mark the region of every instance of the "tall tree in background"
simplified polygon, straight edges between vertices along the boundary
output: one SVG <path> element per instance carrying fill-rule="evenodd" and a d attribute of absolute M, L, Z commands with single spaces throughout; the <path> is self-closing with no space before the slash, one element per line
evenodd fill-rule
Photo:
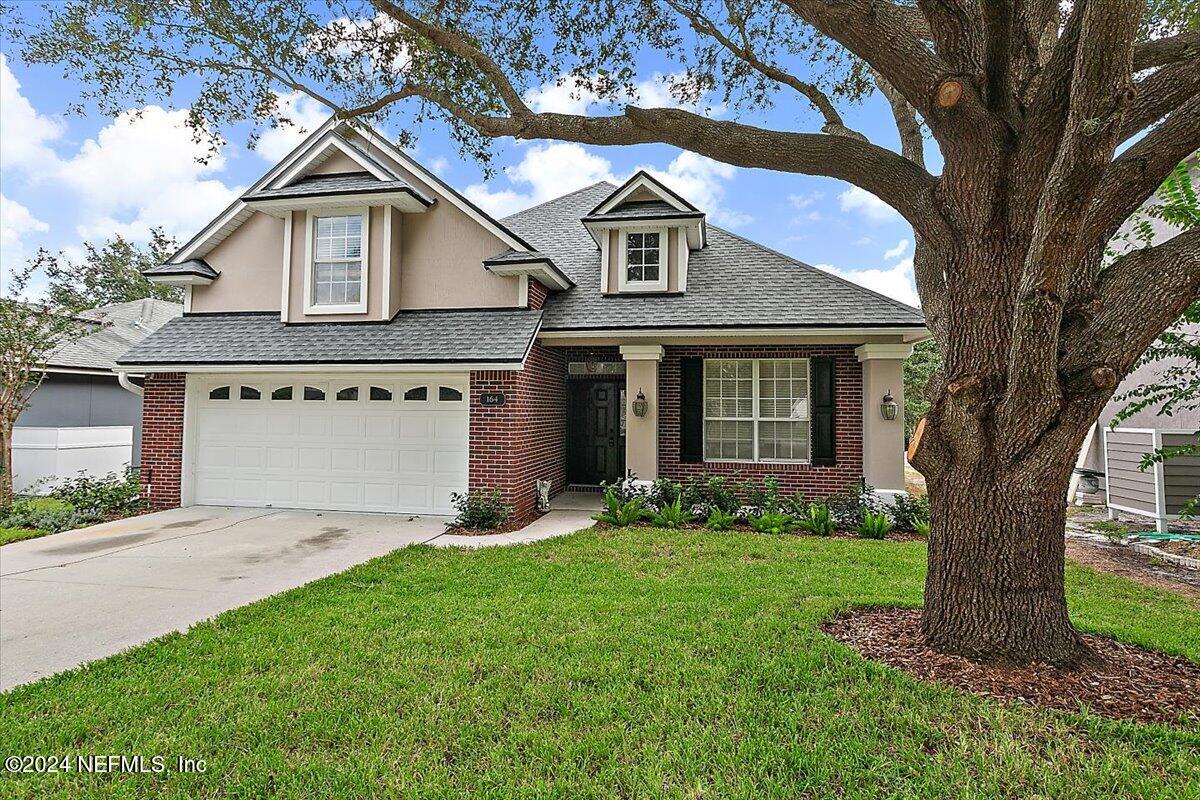
<path fill-rule="evenodd" d="M 84 242 L 84 258 L 79 262 L 72 261 L 65 253 L 52 254 L 41 249 L 32 261 L 33 270 L 44 272 L 49 282 L 48 295 L 51 304 L 70 308 L 89 308 L 150 298 L 182 303 L 182 288 L 151 283 L 142 274 L 143 270 L 166 262 L 176 248 L 176 243 L 159 228 L 153 228 L 149 242 L 144 248 L 118 235 L 101 245 Z"/>
<path fill-rule="evenodd" d="M 734 165 L 833 177 L 870 191 L 903 215 L 916 231 L 914 272 L 923 308 L 944 360 L 931 382 L 930 407 L 913 461 L 928 479 L 932 523 L 923 625 L 932 646 L 972 657 L 1076 663 L 1090 654 L 1069 621 L 1064 591 L 1064 498 L 1076 451 L 1121 377 L 1200 292 L 1200 230 L 1105 262 L 1105 243 L 1174 168 L 1200 146 L 1200 33 L 1193 3 L 1176 0 L 1017 0 L 961 3 L 872 0 L 642 0 L 627 3 L 572 0 L 331 0 L 324 6 L 302 0 L 69 0 L 11 25 L 26 61 L 59 65 L 99 109 L 115 115 L 132 103 L 189 96 L 195 129 L 201 136 L 246 121 L 281 124 L 279 92 L 304 92 L 344 117 L 404 118 L 402 145 L 431 120 L 443 121 L 463 151 L 487 161 L 491 138 L 552 139 L 595 145 L 670 144 Z M 851 129 L 840 110 L 877 90 L 889 102 L 900 138 L 898 153 Z M 610 113 L 590 115 L 538 111 L 528 102 L 529 91 L 555 79 L 609 103 Z M 801 97 L 821 120 L 817 131 L 770 129 L 742 122 L 786 95 Z M 637 64 L 649 50 L 676 69 L 665 81 L 677 107 L 645 108 L 636 99 Z M 928 130 L 945 164 L 940 176 L 928 170 L 922 129 Z M 698 109 L 719 102 L 727 118 L 715 119 Z"/>

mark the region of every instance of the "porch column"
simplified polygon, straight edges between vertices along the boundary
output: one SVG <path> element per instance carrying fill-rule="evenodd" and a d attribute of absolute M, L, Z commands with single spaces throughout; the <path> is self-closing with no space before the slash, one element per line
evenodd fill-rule
<path fill-rule="evenodd" d="M 626 469 L 634 474 L 639 480 L 651 481 L 657 478 L 658 443 L 658 368 L 664 352 L 662 345 L 622 345 L 619 352 L 627 363 L 626 374 Z M 634 412 L 634 403 L 641 392 L 648 403 L 645 415 L 639 418 Z"/>
<path fill-rule="evenodd" d="M 885 498 L 905 490 L 904 411 L 903 360 L 913 352 L 910 344 L 879 343 L 861 345 L 854 350 L 863 370 L 863 470 L 865 480 Z M 896 420 L 884 420 L 881 410 L 884 395 L 890 393 L 898 405 Z"/>

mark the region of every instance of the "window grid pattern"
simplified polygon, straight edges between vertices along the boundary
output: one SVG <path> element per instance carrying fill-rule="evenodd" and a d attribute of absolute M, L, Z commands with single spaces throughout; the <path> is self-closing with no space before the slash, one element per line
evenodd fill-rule
<path fill-rule="evenodd" d="M 807 359 L 706 359 L 704 370 L 704 456 L 706 460 L 760 462 L 781 461 L 804 462 L 809 461 L 809 364 Z"/>
<path fill-rule="evenodd" d="M 320 217 L 316 219 L 314 249 L 314 303 L 318 305 L 355 304 L 361 302 L 362 280 L 362 215 L 346 215 L 331 217 Z"/>
<path fill-rule="evenodd" d="M 631 282 L 657 282 L 660 278 L 660 232 L 629 232 L 626 236 L 626 281 Z"/>

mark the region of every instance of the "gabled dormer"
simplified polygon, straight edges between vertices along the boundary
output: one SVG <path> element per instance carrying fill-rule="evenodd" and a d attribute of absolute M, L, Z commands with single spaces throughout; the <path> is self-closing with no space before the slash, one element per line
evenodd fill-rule
<path fill-rule="evenodd" d="M 705 214 L 645 171 L 640 171 L 597 206 L 582 220 L 600 249 L 600 289 L 602 294 L 681 293 L 686 292 L 689 254 L 705 246 Z"/>

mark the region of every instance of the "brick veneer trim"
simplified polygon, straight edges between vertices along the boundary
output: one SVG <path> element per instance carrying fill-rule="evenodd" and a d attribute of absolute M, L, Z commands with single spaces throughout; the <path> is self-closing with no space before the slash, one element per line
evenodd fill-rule
<path fill-rule="evenodd" d="M 141 454 L 141 476 L 143 491 L 151 508 L 158 510 L 179 507 L 181 500 L 181 490 L 183 455 L 183 439 L 186 378 L 185 373 L 151 373 L 146 376 L 144 384 Z"/>

